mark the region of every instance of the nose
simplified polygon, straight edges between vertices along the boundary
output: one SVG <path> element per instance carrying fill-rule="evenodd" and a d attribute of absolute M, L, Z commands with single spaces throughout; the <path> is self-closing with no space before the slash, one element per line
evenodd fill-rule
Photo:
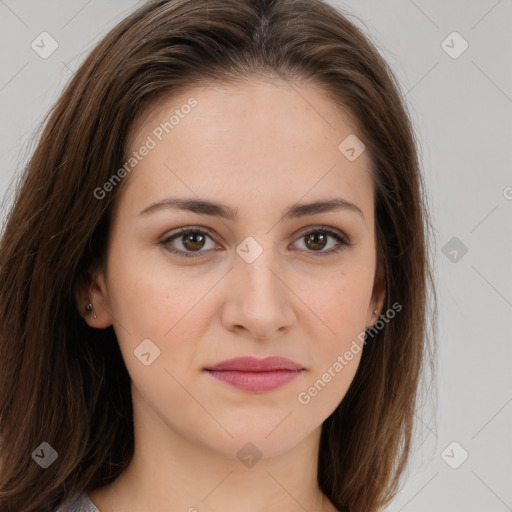
<path fill-rule="evenodd" d="M 254 261 L 249 263 L 242 258 L 237 256 L 233 269 L 229 274 L 229 280 L 226 285 L 229 291 L 222 311 L 221 320 L 226 329 L 259 340 L 268 340 L 281 336 L 290 330 L 296 320 L 293 305 L 294 292 L 286 281 L 286 277 L 276 258 L 272 258 L 272 251 L 268 248 Z"/>

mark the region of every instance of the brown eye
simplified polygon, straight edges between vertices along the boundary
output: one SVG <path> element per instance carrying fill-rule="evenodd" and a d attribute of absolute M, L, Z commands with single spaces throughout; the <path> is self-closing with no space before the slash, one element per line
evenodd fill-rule
<path fill-rule="evenodd" d="M 326 245 L 328 236 L 322 232 L 314 232 L 304 236 L 306 240 L 306 246 L 311 249 L 315 251 L 323 249 Z"/>
<path fill-rule="evenodd" d="M 186 257 L 196 257 L 207 251 L 202 249 L 206 246 L 208 239 L 213 241 L 210 235 L 206 231 L 198 229 L 191 229 L 181 228 L 179 232 L 166 238 L 162 241 L 160 243 L 171 253 Z"/>
<path fill-rule="evenodd" d="M 205 237 L 199 232 L 191 232 L 181 236 L 183 241 L 182 242 L 183 246 L 188 250 L 194 251 L 199 250 L 204 246 L 205 242 Z"/>
<path fill-rule="evenodd" d="M 316 253 L 320 256 L 336 253 L 352 244 L 345 237 L 338 233 L 323 227 L 311 230 L 301 236 L 299 240 L 303 241 L 306 248 L 306 252 L 312 253 Z M 328 244 L 331 238 L 339 242 L 327 250 L 323 250 Z"/>
<path fill-rule="evenodd" d="M 178 233 L 169 236 L 160 242 L 168 252 L 184 257 L 199 257 L 203 253 L 208 252 L 208 249 L 214 249 L 216 245 L 211 235 L 206 230 L 195 228 L 181 228 Z M 305 252 L 320 256 L 326 256 L 340 251 L 346 247 L 352 245 L 350 241 L 340 233 L 322 227 L 320 228 L 312 229 L 300 237 L 298 241 L 304 241 L 305 245 Z M 330 238 L 337 242 L 327 250 L 323 250 L 329 245 Z M 212 242 L 214 246 L 205 249 L 209 238 Z"/>

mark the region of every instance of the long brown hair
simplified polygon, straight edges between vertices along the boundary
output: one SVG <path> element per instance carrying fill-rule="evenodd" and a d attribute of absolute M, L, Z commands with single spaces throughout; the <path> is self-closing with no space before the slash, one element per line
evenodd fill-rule
<path fill-rule="evenodd" d="M 78 284 L 88 282 L 90 269 L 104 266 L 112 207 L 123 186 L 114 187 L 101 201 L 94 195 L 126 161 L 126 136 L 134 121 L 157 99 L 187 87 L 225 80 L 233 83 L 264 75 L 314 82 L 353 117 L 371 158 L 371 173 L 376 188 L 375 209 L 378 264 L 384 269 L 387 311 L 397 302 L 403 309 L 366 344 L 357 373 L 344 399 L 323 425 L 318 462 L 318 486 L 340 511 L 371 512 L 388 503 L 395 495 L 410 452 L 420 379 L 429 352 L 428 317 L 428 284 L 434 285 L 428 255 L 429 220 L 413 128 L 396 79 L 370 40 L 340 11 L 319 0 L 173 0 L 146 3 L 114 27 L 85 59 L 50 112 L 40 138 L 22 178 L 0 240 L 0 510 L 7 512 L 49 511 L 80 492 L 103 486 L 114 480 L 129 464 L 134 448 L 130 380 L 112 327 L 102 330 L 89 328 L 77 310 L 75 295 Z M 57 452 L 57 460 L 45 469 L 36 464 L 33 452 L 45 441 Z"/>

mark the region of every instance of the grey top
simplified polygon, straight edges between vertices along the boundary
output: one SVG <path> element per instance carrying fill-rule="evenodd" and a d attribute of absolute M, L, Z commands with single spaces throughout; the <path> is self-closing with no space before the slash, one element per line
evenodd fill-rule
<path fill-rule="evenodd" d="M 66 504 L 57 509 L 55 512 L 100 512 L 98 508 L 93 504 L 88 495 L 85 491 L 79 495 Z"/>

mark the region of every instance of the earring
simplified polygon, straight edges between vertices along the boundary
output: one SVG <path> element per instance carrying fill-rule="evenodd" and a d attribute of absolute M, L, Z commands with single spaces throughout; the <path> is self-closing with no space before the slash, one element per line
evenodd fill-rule
<path fill-rule="evenodd" d="M 92 303 L 90 303 L 86 306 L 85 311 L 87 315 L 88 315 L 92 313 L 93 314 L 93 318 L 97 318 L 97 316 L 94 310 Z"/>

